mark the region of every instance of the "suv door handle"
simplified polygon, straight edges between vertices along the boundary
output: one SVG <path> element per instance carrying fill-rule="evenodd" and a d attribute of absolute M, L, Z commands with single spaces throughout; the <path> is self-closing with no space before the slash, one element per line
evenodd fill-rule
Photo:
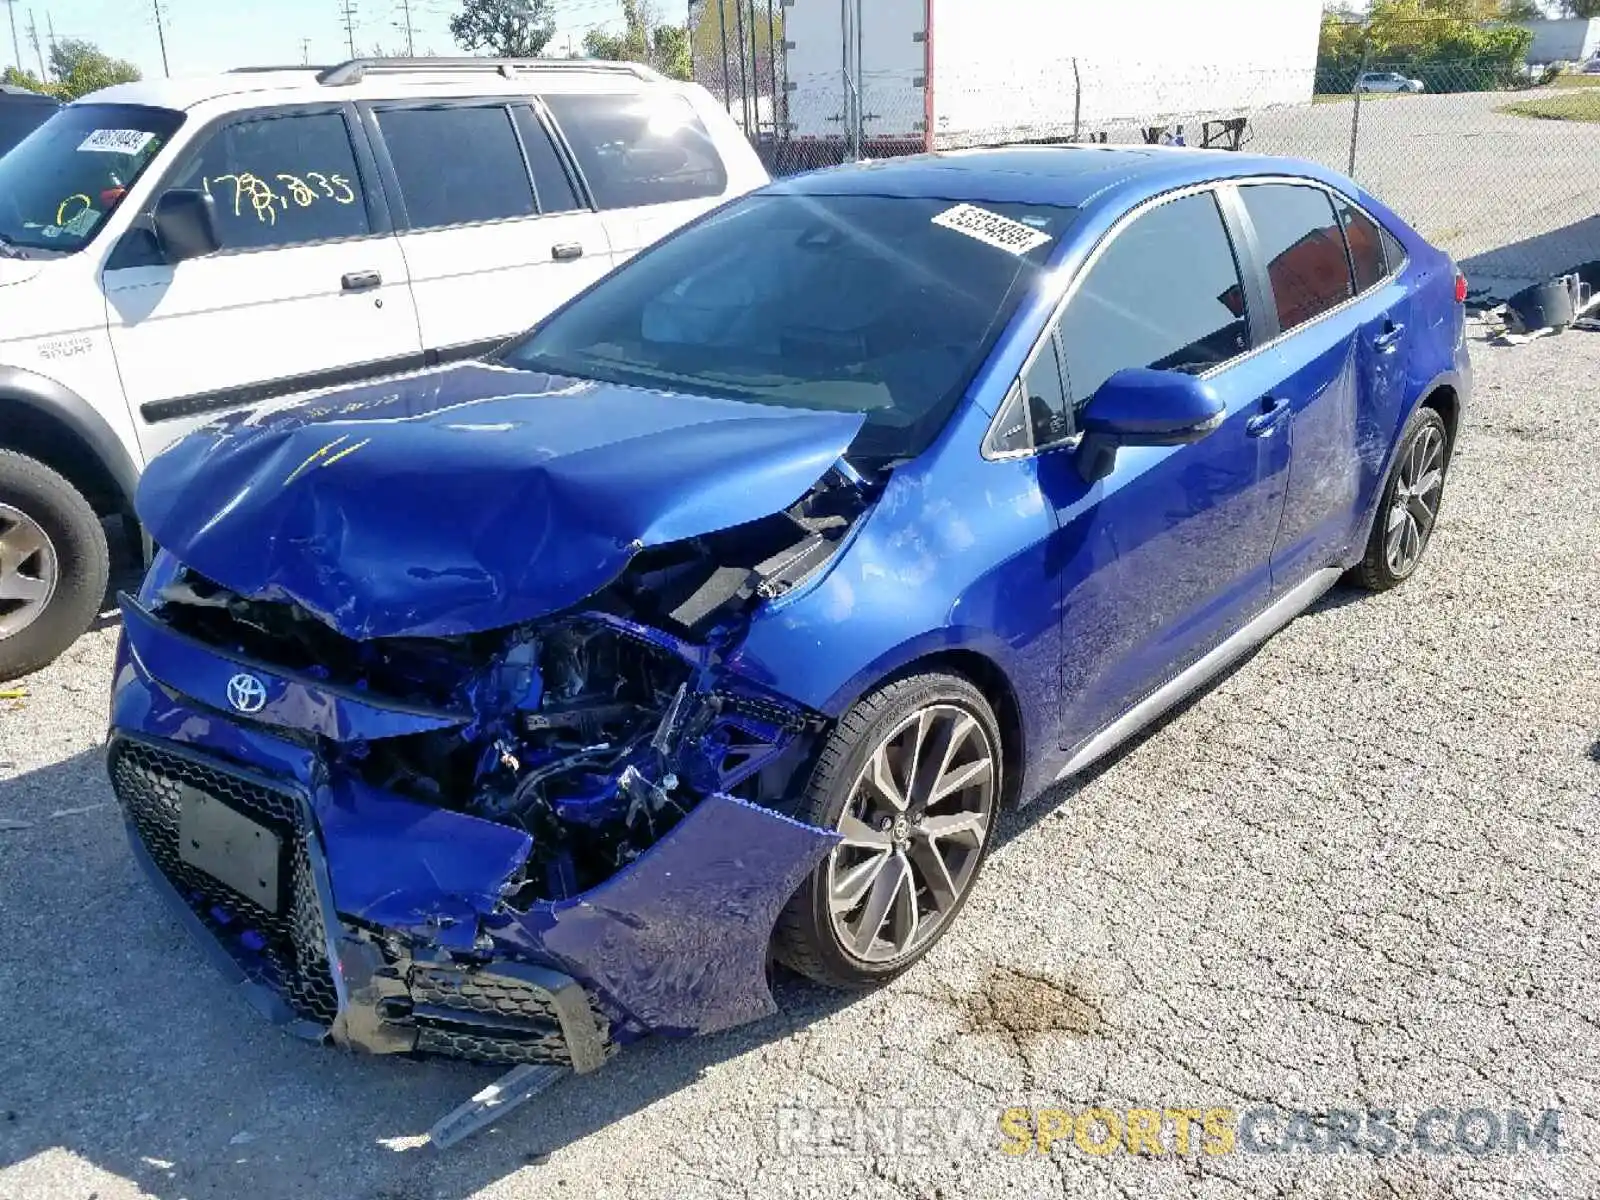
<path fill-rule="evenodd" d="M 348 292 L 368 290 L 382 286 L 381 272 L 374 270 L 345 273 L 342 278 L 342 289 Z"/>
<path fill-rule="evenodd" d="M 1246 435 L 1253 437 L 1263 437 L 1272 435 L 1278 427 L 1291 413 L 1293 406 L 1287 399 L 1264 397 L 1261 402 L 1261 410 L 1259 414 L 1247 420 L 1245 427 Z"/>
<path fill-rule="evenodd" d="M 555 261 L 569 261 L 583 257 L 584 249 L 583 244 L 576 242 L 555 243 L 552 247 L 552 256 Z"/>
<path fill-rule="evenodd" d="M 1405 331 L 1405 324 L 1385 321 L 1384 332 L 1376 337 L 1373 343 L 1374 347 L 1380 351 L 1389 351 L 1395 348 L 1398 344 Z"/>

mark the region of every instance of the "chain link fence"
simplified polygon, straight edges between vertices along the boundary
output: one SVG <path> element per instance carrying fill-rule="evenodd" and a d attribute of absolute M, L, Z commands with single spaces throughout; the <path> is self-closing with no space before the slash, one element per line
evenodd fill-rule
<path fill-rule="evenodd" d="M 775 176 L 847 162 L 959 147 L 1036 143 L 1185 144 L 1309 159 L 1350 175 L 1458 260 L 1478 297 L 1497 298 L 1600 258 L 1600 91 L 1600 77 L 1508 68 L 1471 61 L 1395 65 L 1373 60 L 1343 71 L 1275 69 L 1246 72 L 1191 66 L 1153 68 L 1135 63 L 1093 64 L 1065 58 L 1046 72 L 1019 73 L 1005 63 L 936 82 L 931 95 L 916 72 L 833 72 L 797 79 L 788 69 L 780 20 L 753 3 L 739 31 L 745 53 L 696 60 L 696 78 L 725 103 Z"/>

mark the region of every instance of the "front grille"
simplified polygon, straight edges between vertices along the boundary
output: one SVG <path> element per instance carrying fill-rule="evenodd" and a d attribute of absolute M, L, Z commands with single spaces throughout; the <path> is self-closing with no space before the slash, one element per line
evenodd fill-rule
<path fill-rule="evenodd" d="M 310 852 L 300 804 L 293 795 L 146 744 L 124 740 L 114 743 L 108 763 L 113 789 L 150 856 L 202 924 L 254 982 L 275 990 L 299 1017 L 330 1026 L 338 1012 L 337 993 L 327 956 L 325 930 L 312 872 Z M 179 857 L 180 787 L 189 786 L 266 827 L 282 838 L 289 851 L 285 889 L 279 913 L 271 913 Z"/>
<path fill-rule="evenodd" d="M 480 970 L 416 967 L 409 976 L 409 992 L 416 1006 L 417 1052 L 491 1063 L 572 1065 L 572 1054 L 548 994 L 509 975 L 496 973 L 492 967 Z M 605 1031 L 609 1025 L 589 997 L 588 1014 L 598 1030 Z M 603 1048 L 608 1055 L 613 1048 L 608 1040 Z"/>

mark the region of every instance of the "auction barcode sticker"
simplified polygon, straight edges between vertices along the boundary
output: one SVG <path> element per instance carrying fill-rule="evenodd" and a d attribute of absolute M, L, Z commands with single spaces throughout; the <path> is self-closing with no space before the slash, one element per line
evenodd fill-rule
<path fill-rule="evenodd" d="M 137 154 L 145 148 L 155 135 L 151 132 L 129 129 L 96 129 L 87 136 L 77 149 L 81 152 L 105 152 L 127 154 Z"/>
<path fill-rule="evenodd" d="M 1049 235 L 1022 223 L 977 206 L 963 203 L 946 210 L 931 219 L 933 223 L 962 233 L 977 240 L 1020 256 L 1052 240 Z"/>

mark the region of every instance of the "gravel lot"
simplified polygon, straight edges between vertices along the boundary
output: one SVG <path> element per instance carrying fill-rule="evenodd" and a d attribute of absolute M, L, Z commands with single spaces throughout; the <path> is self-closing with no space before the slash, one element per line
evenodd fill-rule
<path fill-rule="evenodd" d="M 901 1196 L 1506 1197 L 1600 1195 L 1600 987 L 1595 968 L 1600 739 L 1600 481 L 1588 436 L 1600 404 L 1600 336 L 1572 333 L 1514 349 L 1476 348 L 1479 388 L 1428 564 L 1406 588 L 1375 598 L 1340 589 L 1199 699 L 1087 780 L 1014 815 L 960 924 L 922 967 L 881 993 L 844 1000 L 792 982 L 779 987 L 780 1016 L 722 1037 L 635 1047 L 591 1078 L 570 1081 L 448 1155 L 417 1148 L 418 1134 L 494 1073 L 462 1066 L 351 1058 L 279 1035 L 229 994 L 136 872 L 100 769 L 112 627 L 91 633 L 0 715 L 0 1199 L 320 1197 L 361 1200 L 486 1197 Z M 1051 1156 L 1000 1154 L 996 1121 L 1004 1107 L 1251 1107 L 1322 1109 L 1562 1109 L 1561 1152 L 1492 1153 L 1086 1155 L 1065 1139 Z M 988 1143 L 964 1152 L 896 1153 L 875 1142 L 822 1156 L 781 1152 L 779 1107 L 911 1106 L 977 1122 Z"/>

